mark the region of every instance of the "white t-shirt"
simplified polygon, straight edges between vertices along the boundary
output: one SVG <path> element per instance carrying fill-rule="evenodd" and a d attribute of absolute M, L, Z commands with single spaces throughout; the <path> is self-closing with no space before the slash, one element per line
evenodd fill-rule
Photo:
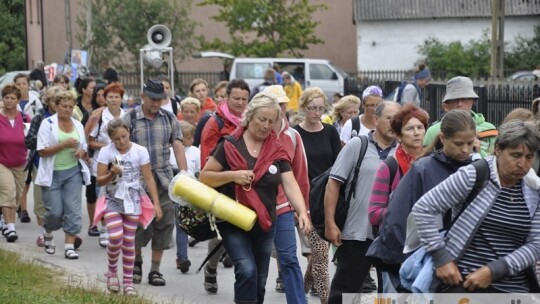
<path fill-rule="evenodd" d="M 165 110 L 169 111 L 169 112 L 174 114 L 172 106 L 172 102 L 174 101 L 170 100 L 169 101 L 167 104 L 163 105 L 161 105 L 161 108 Z M 180 107 L 177 102 L 177 109 L 180 109 Z"/>
<path fill-rule="evenodd" d="M 348 119 L 341 129 L 340 138 L 340 139 L 343 143 L 347 143 L 351 138 L 352 128 L 352 123 L 351 119 Z M 362 114 L 358 117 L 360 117 L 360 129 L 358 134 L 356 135 L 363 135 L 367 136 L 371 129 L 367 128 L 366 126 L 362 124 L 362 118 L 364 114 Z"/>
<path fill-rule="evenodd" d="M 187 163 L 187 171 L 195 176 L 201 170 L 200 153 L 200 149 L 194 146 L 184 147 L 185 151 L 185 155 Z M 178 168 L 172 146 L 170 149 L 170 162 L 174 170 L 178 170 Z"/>
<path fill-rule="evenodd" d="M 107 210 L 128 214 L 140 214 L 140 192 L 142 188 L 140 180 L 140 167 L 150 163 L 150 159 L 149 154 L 146 148 L 133 142 L 130 150 L 123 154 L 121 154 L 112 143 L 101 149 L 96 163 L 104 164 L 108 165 L 114 161 L 116 155 L 121 155 L 123 162 L 123 171 L 116 184 L 109 184 L 105 186 L 105 195 L 109 202 L 107 208 Z"/>
<path fill-rule="evenodd" d="M 90 133 L 89 136 L 95 138 L 98 142 L 107 144 L 107 145 L 111 143 L 110 137 L 107 132 L 107 127 L 108 123 L 114 119 L 114 117 L 110 112 L 108 108 L 104 108 L 101 118 L 102 122 L 100 127 L 99 121 Z M 91 170 L 92 176 L 97 176 L 97 161 L 100 151 L 98 148 L 94 153 Z M 122 118 L 126 112 L 122 109 L 120 109 L 120 114 L 119 118 Z"/>

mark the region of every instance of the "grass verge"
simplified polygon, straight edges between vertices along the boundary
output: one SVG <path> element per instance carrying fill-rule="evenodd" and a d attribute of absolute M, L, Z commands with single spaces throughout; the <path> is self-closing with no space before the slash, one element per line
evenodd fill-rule
<path fill-rule="evenodd" d="M 70 277 L 64 273 L 51 267 L 40 265 L 36 262 L 29 262 L 23 261 L 14 253 L 0 249 L 0 294 L 2 303 L 25 303 L 46 304 L 53 303 L 57 304 L 66 303 L 96 303 L 145 304 L 152 303 L 144 299 L 114 294 L 107 294 L 97 288 L 89 289 L 74 286 L 70 286 Z"/>

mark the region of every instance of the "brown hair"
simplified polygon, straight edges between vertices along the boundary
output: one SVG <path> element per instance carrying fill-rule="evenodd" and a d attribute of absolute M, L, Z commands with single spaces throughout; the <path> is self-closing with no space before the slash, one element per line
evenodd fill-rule
<path fill-rule="evenodd" d="M 409 103 L 399 108 L 397 113 L 393 117 L 390 123 L 392 131 L 398 136 L 402 135 L 402 130 L 403 126 L 407 124 L 408 121 L 413 118 L 417 118 L 423 125 L 427 131 L 429 119 L 429 115 L 426 111 L 411 103 Z"/>
<path fill-rule="evenodd" d="M 507 115 L 503 121 L 503 124 L 512 120 L 517 119 L 523 121 L 527 121 L 534 120 L 534 115 L 532 111 L 524 108 L 517 108 L 508 113 Z"/>
<path fill-rule="evenodd" d="M 121 97 L 123 96 L 125 91 L 124 92 L 123 86 L 119 83 L 115 82 L 106 86 L 104 90 L 103 96 L 106 97 L 110 93 L 119 93 Z"/>
<path fill-rule="evenodd" d="M 21 96 L 21 92 L 19 88 L 13 83 L 9 84 L 7 84 L 2 90 L 2 97 L 4 97 L 9 94 L 15 94 L 18 100 L 20 100 Z"/>
<path fill-rule="evenodd" d="M 193 90 L 196 85 L 203 84 L 205 85 L 208 90 L 208 82 L 203 79 L 199 78 L 195 78 L 190 84 L 189 87 L 190 96 L 191 95 L 193 94 Z"/>
<path fill-rule="evenodd" d="M 130 129 L 129 128 L 129 127 L 124 120 L 120 118 L 118 118 L 111 120 L 107 125 L 107 133 L 111 138 L 118 128 L 123 128 L 127 130 L 129 134 Z"/>

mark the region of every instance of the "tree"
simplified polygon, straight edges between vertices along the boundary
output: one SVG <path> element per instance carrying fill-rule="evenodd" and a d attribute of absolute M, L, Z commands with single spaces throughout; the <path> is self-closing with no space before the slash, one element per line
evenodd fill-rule
<path fill-rule="evenodd" d="M 191 0 L 132 0 L 128 1 L 118 0 L 92 0 L 92 36 L 88 44 L 84 45 L 86 38 L 86 12 L 77 18 L 77 22 L 82 30 L 77 35 L 78 41 L 82 44 L 84 49 L 92 50 L 92 64 L 98 67 L 101 63 L 114 61 L 117 68 L 127 70 L 138 69 L 139 50 L 147 43 L 146 35 L 149 28 L 155 24 L 163 24 L 171 30 L 173 38 L 170 46 L 173 47 L 175 60 L 182 59 L 191 54 L 195 48 L 197 38 L 194 32 L 196 23 L 189 18 L 191 6 Z"/>
<path fill-rule="evenodd" d="M 472 77 L 484 77 L 490 70 L 490 41 L 485 30 L 480 40 L 472 40 L 467 44 L 463 45 L 460 41 L 456 41 L 448 43 L 444 43 L 433 37 L 426 40 L 423 45 L 418 47 L 419 53 L 425 57 L 424 61 L 432 71 L 445 71 L 445 78 L 449 78 L 460 75 Z"/>
<path fill-rule="evenodd" d="M 8 71 L 19 70 L 24 70 L 26 67 L 26 50 L 25 15 L 24 0 L 5 0 L 0 2 L 0 25 L 0 55 L 0 75 Z"/>
<path fill-rule="evenodd" d="M 514 71 L 519 70 L 534 70 L 538 64 L 540 66 L 540 25 L 536 25 L 534 29 L 535 36 L 530 39 L 526 39 L 522 37 L 516 38 L 515 46 L 505 55 L 505 66 Z"/>
<path fill-rule="evenodd" d="M 203 49 L 212 49 L 230 53 L 235 56 L 276 57 L 281 54 L 288 54 L 295 57 L 302 57 L 300 50 L 307 50 L 310 44 L 314 45 L 324 43 L 315 33 L 315 28 L 320 22 L 313 20 L 312 14 L 317 11 L 327 9 L 325 4 L 310 4 L 308 0 L 204 0 L 198 5 L 202 6 L 215 5 L 220 7 L 217 15 L 210 17 L 215 21 L 225 23 L 229 30 L 230 42 L 226 42 L 221 39 L 217 38 L 212 41 L 203 41 L 202 45 Z"/>

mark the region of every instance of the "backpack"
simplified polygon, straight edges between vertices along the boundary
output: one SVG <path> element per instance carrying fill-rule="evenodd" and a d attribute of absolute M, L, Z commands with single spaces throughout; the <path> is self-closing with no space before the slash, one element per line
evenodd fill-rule
<path fill-rule="evenodd" d="M 224 126 L 224 122 L 222 118 L 214 111 L 212 112 L 206 112 L 199 120 L 196 127 L 194 135 L 194 139 L 193 146 L 199 147 L 200 143 L 203 129 L 209 118 L 213 116 L 216 121 L 218 125 L 218 130 L 221 130 Z"/>
<path fill-rule="evenodd" d="M 390 156 L 386 158 L 384 162 L 387 166 L 389 170 L 390 175 L 389 176 L 390 186 L 391 186 L 394 180 L 396 175 L 400 169 L 396 158 L 391 156 Z M 375 237 L 377 237 L 379 232 L 379 225 L 372 225 L 372 230 L 374 238 Z M 388 201 L 390 200 L 390 196 L 389 195 Z"/>
<path fill-rule="evenodd" d="M 401 81 L 399 86 L 394 89 L 385 99 L 385 100 L 394 101 L 398 103 L 401 103 L 401 99 L 403 94 L 404 88 L 410 83 L 403 81 Z"/>
<path fill-rule="evenodd" d="M 324 240 L 328 241 L 325 236 L 325 222 L 324 199 L 326 187 L 332 167 L 312 180 L 309 194 L 310 206 L 310 211 L 312 224 L 318 235 Z M 339 229 L 343 229 L 347 218 L 350 202 L 355 193 L 355 187 L 358 179 L 359 171 L 361 164 L 366 152 L 368 144 L 368 140 L 366 136 L 359 136 L 361 143 L 361 148 L 358 160 L 355 166 L 350 189 L 346 196 L 345 191 L 346 186 L 349 179 L 341 185 L 335 212 L 335 222 Z"/>

